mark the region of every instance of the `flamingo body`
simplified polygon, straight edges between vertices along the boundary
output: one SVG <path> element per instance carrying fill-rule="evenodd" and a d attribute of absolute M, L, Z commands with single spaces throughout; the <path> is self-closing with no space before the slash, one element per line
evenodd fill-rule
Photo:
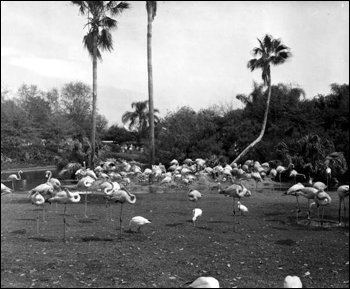
<path fill-rule="evenodd" d="M 297 276 L 291 276 L 289 275 L 285 278 L 284 283 L 284 288 L 302 288 L 302 284 L 300 278 Z"/>
<path fill-rule="evenodd" d="M 5 185 L 1 183 L 1 196 L 12 193 L 12 190 Z"/>
<path fill-rule="evenodd" d="M 220 288 L 218 280 L 212 277 L 200 277 L 195 280 L 195 281 L 190 284 L 189 285 L 190 288 Z"/>
<path fill-rule="evenodd" d="M 131 219 L 129 225 L 130 229 L 130 231 L 132 226 L 136 226 L 137 227 L 139 232 L 140 232 L 142 226 L 143 226 L 147 224 L 151 223 L 151 221 L 141 216 L 136 216 Z"/>

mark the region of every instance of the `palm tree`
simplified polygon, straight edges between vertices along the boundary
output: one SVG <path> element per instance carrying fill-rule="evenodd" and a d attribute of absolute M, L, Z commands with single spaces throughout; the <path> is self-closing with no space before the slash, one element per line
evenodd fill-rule
<path fill-rule="evenodd" d="M 79 6 L 79 11 L 83 16 L 87 14 L 87 21 L 88 31 L 83 40 L 84 46 L 88 51 L 92 58 L 93 66 L 93 95 L 92 118 L 92 122 L 91 145 L 92 145 L 90 159 L 90 166 L 94 167 L 95 148 L 96 128 L 96 114 L 97 92 L 97 59 L 102 60 L 101 51 L 99 50 L 106 50 L 111 51 L 113 48 L 113 41 L 110 31 L 117 28 L 117 21 L 111 18 L 111 17 L 120 15 L 124 10 L 129 8 L 129 4 L 127 2 L 111 1 L 70 1 L 75 5 Z"/>
<path fill-rule="evenodd" d="M 252 59 L 247 63 L 247 67 L 253 71 L 258 68 L 262 69 L 262 77 L 264 84 L 268 86 L 268 94 L 266 106 L 262 128 L 260 134 L 256 140 L 255 140 L 243 150 L 233 162 L 237 163 L 239 159 L 246 155 L 248 151 L 252 148 L 259 142 L 260 142 L 265 132 L 268 114 L 271 95 L 271 77 L 270 66 L 283 64 L 287 59 L 291 57 L 291 54 L 288 47 L 282 44 L 280 39 L 275 39 L 270 35 L 266 34 L 262 40 L 258 40 L 260 44 L 260 47 L 255 47 L 253 50 L 253 56 L 255 57 L 260 56 L 260 58 L 256 58 Z"/>
<path fill-rule="evenodd" d="M 150 166 L 154 165 L 155 157 L 155 148 L 154 127 L 154 114 L 153 91 L 153 84 L 152 61 L 152 47 L 151 43 L 152 37 L 152 25 L 155 15 L 156 17 L 157 5 L 157 1 L 146 1 L 146 8 L 148 17 L 147 34 L 147 53 L 148 75 L 148 81 L 149 103 L 149 113 L 150 135 Z"/>
<path fill-rule="evenodd" d="M 148 108 L 148 100 L 144 100 L 146 101 L 134 102 L 130 106 L 135 110 L 133 111 L 127 111 L 122 115 L 122 119 L 123 125 L 130 121 L 129 126 L 130 130 L 134 128 L 138 131 L 139 138 L 139 142 L 141 139 L 144 131 L 146 131 L 148 124 L 150 112 Z M 159 122 L 159 118 L 155 115 L 154 114 L 154 119 Z M 159 109 L 154 109 L 154 113 L 159 113 Z"/>

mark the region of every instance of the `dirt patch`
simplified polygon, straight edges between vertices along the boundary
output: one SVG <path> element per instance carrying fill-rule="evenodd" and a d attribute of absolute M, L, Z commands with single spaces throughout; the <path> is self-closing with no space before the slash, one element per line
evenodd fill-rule
<path fill-rule="evenodd" d="M 124 204 L 122 214 L 122 229 L 120 238 L 120 204 L 112 204 L 112 218 L 116 221 L 106 220 L 105 201 L 102 195 L 88 196 L 87 218 L 84 217 L 84 199 L 78 204 L 67 205 L 67 243 L 63 243 L 63 205 L 58 205 L 58 213 L 47 208 L 46 217 L 47 222 L 43 222 L 40 214 L 39 234 L 36 233 L 37 208 L 28 201 L 26 193 L 16 193 L 1 197 L 1 287 L 48 287 L 52 288 L 79 287 L 157 288 L 182 287 L 186 282 L 203 275 L 218 278 L 221 287 L 281 287 L 286 275 L 298 275 L 306 287 L 337 287 L 348 288 L 349 274 L 349 229 L 342 227 L 328 227 L 323 230 L 323 245 L 320 244 L 322 230 L 318 227 L 310 227 L 296 223 L 296 201 L 268 188 L 261 189 L 256 193 L 254 183 L 251 187 L 252 197 L 240 200 L 250 211 L 243 216 L 232 214 L 232 199 L 208 190 L 208 186 L 196 187 L 204 197 L 195 205 L 204 210 L 195 227 L 191 221 L 194 204 L 187 199 L 187 188 L 170 190 L 162 187 L 163 194 L 157 193 L 155 188 L 148 194 L 137 194 L 140 189 L 136 186 L 131 187 L 131 192 L 138 196 L 135 205 Z M 338 199 L 335 192 L 330 192 L 333 201 L 331 205 L 325 208 L 325 218 L 333 222 L 338 222 Z M 153 222 L 143 227 L 140 233 L 129 229 L 129 220 L 138 215 L 149 219 Z M 307 221 L 307 201 L 300 199 L 302 211 L 299 216 L 299 222 Z M 317 209 L 312 211 L 312 220 L 317 222 Z"/>

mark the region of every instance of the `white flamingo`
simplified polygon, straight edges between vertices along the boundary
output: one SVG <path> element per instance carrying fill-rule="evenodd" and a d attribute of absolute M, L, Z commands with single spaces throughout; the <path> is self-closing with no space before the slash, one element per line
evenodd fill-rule
<path fill-rule="evenodd" d="M 195 227 L 196 225 L 197 218 L 201 217 L 203 212 L 202 211 L 201 209 L 197 208 L 195 208 L 192 212 L 192 221 Z"/>
<path fill-rule="evenodd" d="M 188 196 L 190 201 L 194 202 L 194 207 L 196 207 L 196 202 L 200 199 L 202 198 L 202 194 L 198 191 L 193 189 L 189 189 Z"/>
<path fill-rule="evenodd" d="M 111 190 L 105 189 L 104 191 L 108 200 L 113 201 L 116 203 L 120 203 L 121 204 L 120 217 L 120 240 L 122 236 L 122 214 L 123 204 L 126 202 L 130 204 L 135 204 L 136 200 L 136 196 L 130 193 L 125 189 L 121 190 L 117 190 L 117 191 L 112 188 Z"/>
<path fill-rule="evenodd" d="M 321 226 L 321 244 L 322 246 L 323 228 L 324 209 L 324 207 L 330 205 L 332 200 L 328 193 L 324 192 L 326 191 L 319 190 L 316 194 L 314 198 L 314 200 L 318 210 L 318 218 L 320 222 L 319 206 L 320 207 L 321 205 L 322 209 L 322 213 Z"/>
<path fill-rule="evenodd" d="M 205 277 L 203 276 L 196 279 L 196 280 L 192 282 L 192 281 L 185 283 L 188 284 L 189 284 L 189 288 L 220 288 L 218 280 L 212 277 Z"/>
<path fill-rule="evenodd" d="M 9 188 L 5 185 L 1 183 L 1 196 L 3 196 L 7 194 L 9 194 L 13 192 L 12 189 Z"/>
<path fill-rule="evenodd" d="M 343 202 L 344 214 L 344 219 L 346 215 L 346 209 L 345 198 L 348 197 L 349 197 L 349 185 L 343 185 L 338 187 L 337 191 L 339 198 L 339 211 L 338 209 L 339 217 L 339 226 L 341 225 L 342 221 L 341 210 L 341 206 Z M 344 225 L 346 228 L 346 221 L 344 221 Z"/>
<path fill-rule="evenodd" d="M 292 276 L 288 275 L 284 280 L 284 283 L 283 288 L 303 288 L 302 283 L 299 277 L 297 276 Z"/>
<path fill-rule="evenodd" d="M 294 164 L 293 163 L 289 163 L 288 167 L 284 167 L 280 165 L 279 166 L 278 165 L 276 169 L 278 176 L 279 174 L 280 188 L 281 190 L 281 174 L 286 171 L 290 169 L 290 168 L 294 168 Z"/>
<path fill-rule="evenodd" d="M 45 184 L 41 184 L 32 189 L 27 193 L 31 196 L 32 196 L 36 193 L 38 193 L 42 196 L 44 197 L 45 201 L 52 197 L 54 194 L 54 187 L 49 183 L 43 183 Z M 44 203 L 43 205 L 43 222 L 46 222 L 45 217 L 45 212 Z"/>
<path fill-rule="evenodd" d="M 44 215 L 44 207 L 45 199 L 39 192 L 35 192 L 31 197 L 31 201 L 33 205 L 34 204 L 38 206 L 42 206 L 43 213 Z M 37 233 L 39 233 L 39 211 L 41 210 L 38 210 L 36 224 L 37 222 Z"/>
<path fill-rule="evenodd" d="M 79 180 L 79 181 L 76 186 L 76 189 L 83 188 L 85 188 L 85 209 L 84 214 L 85 218 L 88 218 L 87 213 L 87 189 L 92 186 L 92 185 L 95 181 L 92 177 L 88 176 L 86 176 Z"/>
<path fill-rule="evenodd" d="M 151 221 L 141 216 L 136 216 L 132 218 L 129 223 L 129 230 L 131 231 L 132 226 L 134 226 L 138 228 L 138 232 L 141 233 L 141 227 L 147 224 L 151 223 Z"/>
<path fill-rule="evenodd" d="M 71 192 L 66 188 L 64 188 L 63 191 L 58 192 L 56 195 L 49 199 L 50 202 L 55 202 L 60 203 L 65 205 L 64 210 L 63 222 L 64 224 L 64 235 L 63 239 L 65 243 L 66 241 L 66 207 L 67 203 L 77 203 L 79 202 L 81 198 L 79 194 L 80 193 L 75 193 Z"/>
<path fill-rule="evenodd" d="M 235 200 L 236 198 L 240 199 L 243 197 L 249 197 L 251 196 L 251 192 L 245 188 L 242 184 L 234 184 L 230 186 L 223 190 L 222 190 L 220 186 L 218 190 L 219 194 L 224 194 L 225 196 L 229 196 L 233 198 L 233 206 L 234 222 L 234 226 L 236 223 L 236 217 L 235 204 Z M 236 231 L 236 227 L 235 225 L 235 229 Z"/>
<path fill-rule="evenodd" d="M 55 191 L 57 192 L 61 190 L 61 182 L 56 178 L 52 178 L 52 172 L 48 170 L 49 171 L 46 171 L 47 183 L 49 183 L 53 186 L 54 190 L 55 193 Z M 56 204 L 56 213 L 57 211 L 57 202 Z M 51 205 L 52 206 L 52 202 Z M 52 207 L 50 208 L 52 209 Z"/>
<path fill-rule="evenodd" d="M 290 173 L 289 177 L 293 177 L 294 179 L 294 183 L 296 183 L 296 177 L 298 176 L 302 176 L 305 180 L 306 178 L 306 176 L 304 174 L 298 173 L 294 168 Z"/>
<path fill-rule="evenodd" d="M 11 181 L 12 183 L 12 188 L 13 192 L 15 190 L 14 188 L 14 184 L 16 180 L 21 180 L 21 174 L 23 173 L 22 170 L 19 170 L 17 174 L 19 175 L 17 176 L 16 174 L 12 174 L 8 176 L 7 180 Z"/>

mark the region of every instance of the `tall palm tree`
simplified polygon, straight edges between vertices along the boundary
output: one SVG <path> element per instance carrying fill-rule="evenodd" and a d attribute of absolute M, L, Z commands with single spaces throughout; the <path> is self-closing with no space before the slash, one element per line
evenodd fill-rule
<path fill-rule="evenodd" d="M 122 120 L 123 124 L 125 124 L 129 122 L 129 129 L 133 129 L 134 128 L 138 131 L 139 137 L 139 141 L 141 140 L 143 132 L 147 129 L 147 127 L 149 120 L 150 111 L 148 107 L 148 100 L 144 100 L 146 101 L 134 102 L 130 106 L 135 110 L 133 111 L 126 111 L 122 116 Z M 154 113 L 159 113 L 159 109 L 153 109 Z M 159 119 L 155 114 L 153 118 L 157 121 L 159 121 Z"/>
<path fill-rule="evenodd" d="M 155 148 L 154 127 L 154 113 L 153 90 L 153 83 L 152 60 L 152 47 L 151 43 L 152 37 L 152 25 L 155 15 L 156 17 L 157 5 L 157 1 L 146 1 L 146 8 L 148 17 L 147 34 L 147 53 L 148 75 L 148 81 L 149 103 L 149 113 L 150 135 L 150 166 L 154 165 L 155 159 Z"/>
<path fill-rule="evenodd" d="M 110 51 L 113 50 L 113 43 L 112 36 L 110 31 L 117 28 L 117 21 L 111 17 L 120 15 L 124 10 L 129 8 L 129 4 L 127 2 L 111 1 L 70 1 L 75 5 L 79 6 L 79 11 L 83 16 L 87 15 L 87 21 L 88 31 L 83 40 L 84 47 L 87 49 L 92 58 L 93 66 L 93 94 L 92 117 L 91 147 L 90 166 L 94 167 L 95 148 L 96 128 L 96 114 L 97 92 L 97 59 L 102 60 L 101 50 L 106 50 Z"/>
<path fill-rule="evenodd" d="M 270 35 L 266 34 L 261 41 L 258 39 L 260 46 L 253 49 L 253 56 L 255 57 L 260 56 L 260 58 L 255 58 L 248 61 L 247 66 L 252 72 L 256 69 L 262 69 L 262 77 L 264 84 L 268 86 L 268 94 L 266 106 L 262 128 L 260 133 L 257 139 L 255 140 L 243 150 L 233 162 L 237 163 L 239 159 L 246 155 L 248 151 L 252 148 L 259 142 L 260 142 L 265 132 L 271 96 L 271 73 L 270 69 L 271 65 L 279 65 L 284 63 L 287 59 L 291 57 L 290 49 L 286 46 L 282 44 L 280 39 L 275 39 Z"/>

